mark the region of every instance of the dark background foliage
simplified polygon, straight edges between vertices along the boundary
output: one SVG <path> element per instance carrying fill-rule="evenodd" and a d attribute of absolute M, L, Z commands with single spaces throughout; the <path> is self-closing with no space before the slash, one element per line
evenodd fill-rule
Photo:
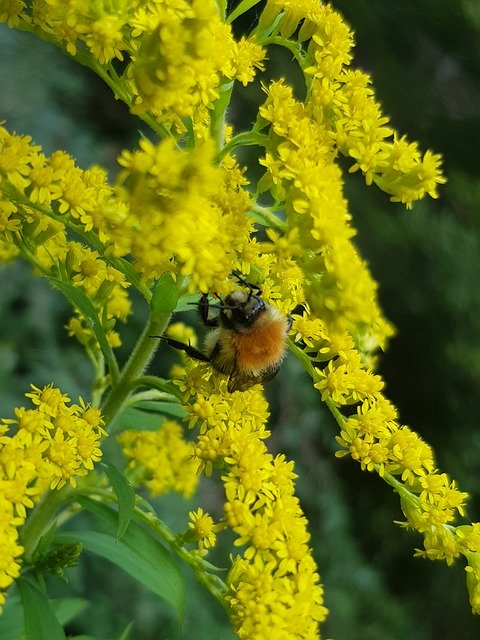
<path fill-rule="evenodd" d="M 390 397 L 399 408 L 402 422 L 416 430 L 436 451 L 438 465 L 470 492 L 469 518 L 479 520 L 480 480 L 479 390 L 480 374 L 479 211 L 480 191 L 480 11 L 477 0 L 405 0 L 401 2 L 335 0 L 334 4 L 356 31 L 356 65 L 372 73 L 377 95 L 396 130 L 443 154 L 448 180 L 439 200 L 419 203 L 409 213 L 373 187 L 367 189 L 359 175 L 346 175 L 346 190 L 358 232 L 357 243 L 380 284 L 380 296 L 384 309 L 399 331 L 379 363 Z M 272 451 L 283 451 L 297 462 L 298 492 L 311 525 L 312 540 L 331 612 L 323 631 L 324 637 L 366 640 L 472 640 L 480 635 L 480 620 L 470 613 L 462 563 L 452 567 L 412 557 L 414 549 L 422 544 L 418 536 L 400 529 L 393 521 L 403 519 L 397 496 L 374 475 L 363 473 L 353 461 L 334 459 L 336 427 L 295 361 L 288 358 L 277 381 L 267 386 L 272 405 Z M 115 172 L 115 157 L 122 148 L 134 146 L 141 126 L 93 75 L 63 57 L 60 52 L 26 34 L 12 32 L 4 24 L 0 26 L 0 115 L 10 130 L 32 135 L 47 153 L 61 147 L 75 156 L 82 167 L 101 162 Z M 69 339 L 62 328 L 71 313 L 67 304 L 21 262 L 2 268 L 0 276 L 0 415 L 10 417 L 13 406 L 24 405 L 23 395 L 30 382 L 41 385 L 53 382 L 74 396 L 89 394 L 90 364 L 80 348 Z M 113 638 L 132 617 L 135 622 L 133 638 L 232 638 L 221 609 L 209 600 L 188 573 L 187 618 L 182 632 L 173 626 L 160 602 L 95 558 L 86 557 L 78 569 L 71 571 L 70 594 L 88 593 L 93 603 L 70 632 L 89 632 L 100 638 Z M 172 496 L 158 502 L 160 512 L 171 525 L 183 528 L 187 509 L 212 502 L 212 487 L 204 484 L 199 497 L 181 505 Z M 245 102 L 230 111 L 239 128 L 247 127 L 260 92 L 257 86 L 240 93 Z M 291 69 L 289 55 L 273 49 L 267 75 L 278 77 Z M 123 331 L 125 357 L 146 312 L 137 300 L 138 314 Z M 255 10 L 245 16 L 241 27 L 248 29 L 255 17 Z M 66 587 L 58 581 L 50 586 L 60 594 Z"/>

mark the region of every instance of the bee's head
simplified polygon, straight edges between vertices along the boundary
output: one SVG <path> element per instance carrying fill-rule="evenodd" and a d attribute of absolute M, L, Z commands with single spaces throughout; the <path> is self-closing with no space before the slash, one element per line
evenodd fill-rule
<path fill-rule="evenodd" d="M 233 329 L 240 329 L 252 326 L 256 320 L 266 309 L 266 304 L 260 296 L 254 295 L 251 289 L 248 293 L 238 290 L 226 296 L 221 307 L 220 317 L 222 324 Z"/>

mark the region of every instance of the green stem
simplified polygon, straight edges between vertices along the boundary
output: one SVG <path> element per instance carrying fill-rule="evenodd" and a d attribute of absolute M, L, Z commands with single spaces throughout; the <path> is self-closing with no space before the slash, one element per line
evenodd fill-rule
<path fill-rule="evenodd" d="M 284 233 L 286 226 L 285 222 L 280 219 L 274 214 L 270 208 L 259 205 L 255 203 L 252 207 L 250 215 L 260 222 L 263 226 L 272 227 L 277 229 Z"/>
<path fill-rule="evenodd" d="M 233 137 L 223 148 L 217 155 L 217 160 L 221 161 L 224 157 L 238 146 L 251 146 L 255 145 L 265 147 L 268 140 L 268 136 L 254 131 L 249 131 L 247 132 L 243 132 Z"/>
<path fill-rule="evenodd" d="M 220 97 L 216 100 L 212 116 L 211 131 L 213 139 L 216 140 L 217 151 L 221 151 L 224 146 L 225 134 L 225 117 L 226 111 L 230 103 L 232 93 L 234 85 L 234 81 L 231 81 L 220 87 Z"/>
<path fill-rule="evenodd" d="M 50 525 L 61 504 L 65 502 L 71 490 L 69 486 L 64 486 L 63 488 L 54 490 L 48 490 L 30 513 L 28 519 L 20 530 L 20 537 L 21 543 L 24 548 L 24 558 L 27 563 L 32 560 L 35 550 L 41 537 Z"/>
<path fill-rule="evenodd" d="M 178 543 L 177 535 L 163 522 L 157 517 L 153 522 L 149 516 L 136 508 L 135 514 L 144 524 L 150 528 L 165 541 L 175 554 L 182 560 L 191 567 L 200 583 L 226 608 L 225 595 L 227 591 L 227 587 L 223 581 L 217 576 L 207 570 L 214 567 L 201 558 L 194 555 Z"/>
<path fill-rule="evenodd" d="M 303 350 L 294 343 L 292 339 L 288 338 L 287 343 L 289 349 L 300 362 L 305 371 L 307 372 L 314 381 L 317 379 L 317 375 L 309 357 Z"/>
<path fill-rule="evenodd" d="M 107 428 L 117 414 L 121 409 L 132 391 L 132 381 L 140 377 L 144 372 L 155 352 L 158 345 L 159 339 L 149 337 L 152 335 L 162 335 L 168 323 L 170 317 L 168 313 L 161 323 L 157 317 L 155 322 L 149 321 L 133 350 L 130 357 L 120 375 L 116 385 L 113 387 L 102 408 L 102 412 L 106 427 Z"/>
<path fill-rule="evenodd" d="M 302 71 L 305 66 L 305 57 L 303 52 L 301 43 L 285 38 L 281 36 L 276 35 L 274 36 L 270 36 L 259 40 L 259 44 L 266 45 L 272 44 L 276 45 L 281 46 L 289 50 L 293 55 Z"/>
<path fill-rule="evenodd" d="M 145 387 L 156 390 L 159 394 L 163 395 L 165 399 L 173 397 L 182 400 L 183 395 L 178 386 L 174 385 L 171 379 L 165 379 L 150 375 L 144 375 L 135 380 L 136 387 Z"/>
<path fill-rule="evenodd" d="M 395 490 L 404 500 L 408 502 L 418 510 L 420 506 L 420 502 L 418 497 L 406 488 L 404 484 L 398 480 L 391 474 L 387 472 L 383 472 L 383 477 L 386 482 L 395 489 Z M 378 466 L 375 466 L 376 469 L 378 473 Z"/>

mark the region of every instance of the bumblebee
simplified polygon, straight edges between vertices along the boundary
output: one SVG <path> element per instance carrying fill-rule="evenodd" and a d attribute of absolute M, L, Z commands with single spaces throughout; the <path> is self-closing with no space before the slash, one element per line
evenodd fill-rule
<path fill-rule="evenodd" d="M 191 346 L 165 336 L 161 336 L 170 346 L 182 350 L 193 359 L 208 363 L 217 371 L 229 376 L 228 385 L 228 392 L 243 391 L 256 384 L 270 380 L 277 374 L 285 354 L 287 335 L 293 320 L 262 300 L 260 287 L 248 283 L 235 272 L 235 277 L 246 290 L 236 290 L 222 298 L 215 294 L 218 302 L 214 304 L 209 303 L 208 294 L 202 294 L 197 306 L 201 320 L 209 330 L 205 338 L 204 353 Z"/>

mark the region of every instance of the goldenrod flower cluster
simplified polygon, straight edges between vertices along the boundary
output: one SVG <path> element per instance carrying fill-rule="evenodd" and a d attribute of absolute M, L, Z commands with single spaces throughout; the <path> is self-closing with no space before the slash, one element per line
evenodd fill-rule
<path fill-rule="evenodd" d="M 78 405 L 70 404 L 70 399 L 58 389 L 50 386 L 40 389 L 32 385 L 32 390 L 25 394 L 34 407 L 20 407 L 15 409 L 15 419 L 1 419 L 0 429 L 0 606 L 5 600 L 3 592 L 19 575 L 21 566 L 19 560 L 23 552 L 19 539 L 18 530 L 25 522 L 28 510 L 32 508 L 48 489 L 58 489 L 68 483 L 74 488 L 78 478 L 86 475 L 101 458 L 100 441 L 105 434 L 100 411 L 87 404 L 80 398 Z"/>
<path fill-rule="evenodd" d="M 462 554 L 467 560 L 467 584 L 473 611 L 480 614 L 480 569 L 477 555 L 480 551 L 479 523 L 453 526 L 457 517 L 465 515 L 465 505 L 468 494 L 459 490 L 455 481 L 437 469 L 432 448 L 407 426 L 399 424 L 396 409 L 382 393 L 383 381 L 364 365 L 348 333 L 330 337 L 323 322 L 296 315 L 293 327 L 296 340 L 303 342 L 309 354 L 310 370 L 316 388 L 320 391 L 322 399 L 329 405 L 341 428 L 340 435 L 336 438 L 342 449 L 336 453 L 337 457 L 349 456 L 360 463 L 362 469 L 377 473 L 398 492 L 403 512 L 407 519 L 405 526 L 422 533 L 424 550 L 417 550 L 416 555 L 444 561 L 449 565 Z M 325 366 L 319 366 L 323 360 L 329 360 Z"/>
<path fill-rule="evenodd" d="M 4 3 L 0 20 L 7 20 L 10 26 L 19 26 L 22 22 L 31 23 L 75 57 L 85 46 L 97 62 L 113 75 L 111 60 L 128 60 L 122 79 L 122 87 L 134 112 L 141 114 L 153 114 L 158 122 L 165 123 L 181 132 L 185 131 L 184 118 L 191 118 L 197 137 L 207 137 L 214 101 L 219 98 L 222 85 L 234 79 L 246 84 L 254 79 L 256 69 L 263 69 L 264 49 L 252 38 L 234 39 L 230 25 L 222 21 L 215 0 L 153 0 L 149 3 L 142 0 L 121 0 L 117 2 L 80 0 L 35 0 L 31 3 L 17 2 Z"/>
<path fill-rule="evenodd" d="M 112 188 L 107 185 L 105 172 L 95 168 L 85 171 L 78 168 L 68 154 L 58 151 L 46 158 L 39 146 L 32 144 L 30 137 L 11 134 L 0 126 L 0 242 L 3 248 L 0 254 L 6 260 L 20 253 L 30 261 L 40 273 L 72 285 L 88 297 L 104 320 L 109 342 L 114 347 L 119 345 L 120 339 L 114 328 L 115 320 L 125 320 L 132 311 L 126 290 L 129 284 L 123 273 L 107 262 L 100 252 L 68 238 L 68 228 L 87 235 L 94 227 L 99 235 L 97 242 L 99 249 L 103 248 L 101 242 L 107 240 L 106 221 L 109 214 L 121 217 L 122 205 L 114 198 Z M 97 344 L 91 327 L 78 309 L 76 315 L 69 323 L 68 329 L 81 343 L 93 348 Z"/>
<path fill-rule="evenodd" d="M 58 151 L 47 157 L 31 138 L 0 131 L 0 257 L 6 259 L 21 253 L 57 286 L 69 285 L 92 305 L 111 347 L 120 344 L 114 321 L 126 319 L 131 310 L 126 288 L 134 284 L 150 302 L 152 286 L 168 272 L 180 294 L 206 292 L 223 295 L 234 287 L 230 274 L 237 269 L 262 287 L 262 297 L 286 314 L 300 304 L 305 312 L 294 315 L 292 348 L 340 424 L 339 457 L 348 455 L 392 485 L 399 494 L 407 523 L 423 535 L 425 549 L 417 553 L 450 563 L 461 554 L 467 558 L 467 581 L 473 610 L 480 613 L 480 524 L 453 526 L 457 514 L 463 515 L 466 496 L 447 475 L 437 470 L 432 450 L 418 435 L 398 422 L 397 412 L 383 394 L 383 380 L 373 372 L 376 350 L 383 348 L 394 331 L 378 305 L 377 286 L 353 242 L 355 231 L 344 195 L 339 154 L 350 160 L 350 171 L 361 171 L 367 184 L 374 184 L 407 207 L 425 195 L 437 198 L 437 187 L 444 182 L 439 157 L 394 132 L 376 100 L 368 74 L 351 69 L 353 35 L 339 14 L 317 0 L 267 0 L 252 36 L 235 39 L 213 0 L 34 0 L 28 4 L 19 0 L 1 3 L 0 19 L 26 30 L 35 30 L 96 71 L 161 140 L 142 138 L 137 149 L 120 154 L 121 173 L 112 185 L 102 168 L 80 169 L 68 154 Z M 201 508 L 192 513 L 183 542 L 197 542 L 194 554 L 202 555 L 215 545 L 217 532 L 229 527 L 240 553 L 232 558 L 227 580 L 227 603 L 238 638 L 314 639 L 326 614 L 318 572 L 309 544 L 308 523 L 295 495 L 293 463 L 267 450 L 268 405 L 257 387 L 228 394 L 225 380 L 205 365 L 188 364 L 177 376 L 189 422 L 200 430 L 193 444 L 183 439 L 179 424 L 167 419 L 158 432 L 127 431 L 120 436 L 135 481 L 144 483 L 155 496 L 173 488 L 188 497 L 194 490 L 200 473 L 218 472 L 225 491 L 222 519 L 217 523 Z M 62 392 L 49 387 L 29 393 L 35 409 L 16 409 L 16 421 L 4 420 L 0 438 L 0 470 L 4 487 L 0 501 L 0 588 L 6 588 L 18 575 L 21 552 L 17 530 L 40 495 L 86 474 L 100 457 L 98 442 L 103 433 L 100 413 L 82 402 L 72 406 Z M 291 51 L 305 78 L 305 97 L 299 98 L 283 78 L 269 83 L 252 130 L 236 136 L 225 120 L 226 105 L 234 80 L 246 85 L 263 69 L 267 45 L 282 45 Z M 157 391 L 164 383 L 141 376 L 154 347 L 148 352 L 146 332 L 121 376 L 110 375 L 111 394 L 106 402 L 112 418 L 136 387 L 151 384 Z M 232 152 L 243 143 L 261 145 L 264 174 L 251 190 Z M 67 329 L 91 350 L 99 333 L 84 301 Z M 188 334 L 177 325 L 170 332 L 178 339 Z M 119 73 L 113 60 L 126 61 Z"/>
<path fill-rule="evenodd" d="M 189 289 L 207 291 L 218 282 L 225 281 L 232 269 L 232 265 L 243 252 L 249 240 L 253 225 L 245 215 L 250 206 L 250 198 L 244 187 L 246 182 L 234 161 L 227 159 L 222 167 L 213 163 L 213 146 L 203 142 L 191 150 L 179 150 L 170 139 L 155 146 L 147 140 L 141 140 L 139 151 L 125 152 L 118 159 L 123 169 L 119 178 L 125 202 L 128 202 L 129 216 L 112 231 L 112 240 L 116 246 L 128 242 L 136 269 L 150 280 L 169 270 L 190 278 Z"/>
<path fill-rule="evenodd" d="M 299 42 L 309 41 L 304 54 L 299 54 L 299 62 L 306 76 L 307 92 L 303 102 L 294 97 L 292 88 L 283 80 L 273 81 L 265 90 L 268 98 L 260 108 L 256 128 L 267 134 L 266 153 L 261 163 L 268 169 L 258 185 L 259 191 L 269 190 L 277 202 L 282 202 L 286 213 L 286 233 L 295 232 L 298 246 L 296 260 L 306 277 L 305 295 L 313 313 L 324 320 L 331 330 L 347 330 L 364 344 L 383 347 L 393 330 L 378 306 L 377 286 L 352 241 L 355 232 L 343 193 L 343 181 L 341 171 L 336 161 L 339 153 L 355 159 L 350 171 L 361 169 L 368 184 L 374 183 L 408 206 L 427 193 L 436 198 L 436 185 L 445 181 L 439 170 L 440 157 L 427 152 L 422 159 L 416 145 L 394 137 L 374 97 L 367 74 L 349 69 L 353 39 L 349 28 L 331 8 L 316 2 L 285 2 L 269 1 L 259 22 L 265 29 L 271 24 L 273 42 L 281 42 L 299 28 Z"/>
<path fill-rule="evenodd" d="M 233 545 L 242 549 L 242 554 L 233 557 L 227 580 L 228 591 L 227 600 L 231 609 L 231 619 L 239 638 L 265 638 L 273 628 L 277 639 L 317 638 L 318 627 L 328 612 L 323 604 L 323 591 L 309 544 L 308 524 L 294 491 L 293 462 L 288 462 L 283 455 L 273 456 L 266 447 L 268 406 L 258 386 L 244 392 L 226 393 L 226 381 L 216 379 L 201 365 L 189 364 L 185 378 L 178 382 L 184 390 L 190 426 L 198 426 L 199 433 L 192 450 L 200 470 L 208 476 L 218 469 L 225 491 L 225 499 L 222 525 L 232 530 L 236 537 Z M 214 541 L 213 522 L 203 520 L 203 548 L 207 549 Z M 192 518 L 196 530 L 202 513 Z"/>
<path fill-rule="evenodd" d="M 119 435 L 118 439 L 129 462 L 129 467 L 133 472 L 129 478 L 137 485 L 145 485 L 152 496 L 158 496 L 170 491 L 177 491 L 185 497 L 190 497 L 196 489 L 198 478 L 196 471 L 196 464 L 193 459 L 193 446 L 183 438 L 182 428 L 178 423 L 172 420 L 165 420 L 157 431 L 142 431 L 128 430 Z"/>
<path fill-rule="evenodd" d="M 298 41 L 305 45 L 305 55 L 299 54 L 299 61 L 307 80 L 308 91 L 303 110 L 291 97 L 284 103 L 274 103 L 277 107 L 273 126 L 276 134 L 290 142 L 279 141 L 282 158 L 288 153 L 300 152 L 306 128 L 311 135 L 318 135 L 321 141 L 317 157 L 321 160 L 320 175 L 326 159 L 339 152 L 355 160 L 350 171 L 361 170 L 368 184 L 374 183 L 392 196 L 392 200 L 402 202 L 408 207 L 426 194 L 437 198 L 437 185 L 445 181 L 439 168 L 441 157 L 428 151 L 422 156 L 416 143 L 412 143 L 394 133 L 375 98 L 368 74 L 348 68 L 352 59 L 353 34 L 340 15 L 329 6 L 310 0 L 268 0 L 259 24 L 272 35 L 288 40 L 298 28 Z M 297 182 L 300 189 L 305 182 L 313 188 L 316 183 L 306 179 L 306 171 L 313 169 L 308 162 Z M 310 162 L 314 160 L 312 146 L 306 154 Z M 302 131 L 297 129 L 298 119 L 303 124 Z M 295 162 L 290 180 L 295 180 Z M 295 116 L 293 121 L 288 119 L 289 114 Z"/>
<path fill-rule="evenodd" d="M 146 140 L 140 141 L 140 150 L 122 153 L 118 161 L 123 168 L 116 187 L 109 186 L 105 172 L 99 169 L 81 170 L 66 153 L 56 152 L 48 159 L 28 137 L 11 134 L 0 127 L 0 190 L 3 194 L 0 200 L 0 236 L 6 256 L 15 255 L 20 249 L 44 274 L 66 279 L 84 292 L 110 320 L 126 318 L 130 312 L 130 304 L 125 290 L 129 283 L 122 272 L 113 266 L 115 259 L 129 254 L 137 272 L 148 283 L 168 270 L 191 278 L 189 288 L 207 291 L 215 282 L 224 281 L 231 271 L 232 263 L 246 251 L 253 225 L 245 215 L 250 205 L 250 198 L 244 187 L 246 182 L 235 162 L 227 158 L 221 168 L 213 165 L 213 148 L 207 143 L 189 151 L 177 149 L 171 140 L 155 145 Z M 102 254 L 66 237 L 69 228 L 81 233 L 102 250 Z M 88 328 L 75 319 L 68 328 L 84 342 L 89 338 Z M 118 339 L 114 333 L 111 346 L 117 346 Z"/>

